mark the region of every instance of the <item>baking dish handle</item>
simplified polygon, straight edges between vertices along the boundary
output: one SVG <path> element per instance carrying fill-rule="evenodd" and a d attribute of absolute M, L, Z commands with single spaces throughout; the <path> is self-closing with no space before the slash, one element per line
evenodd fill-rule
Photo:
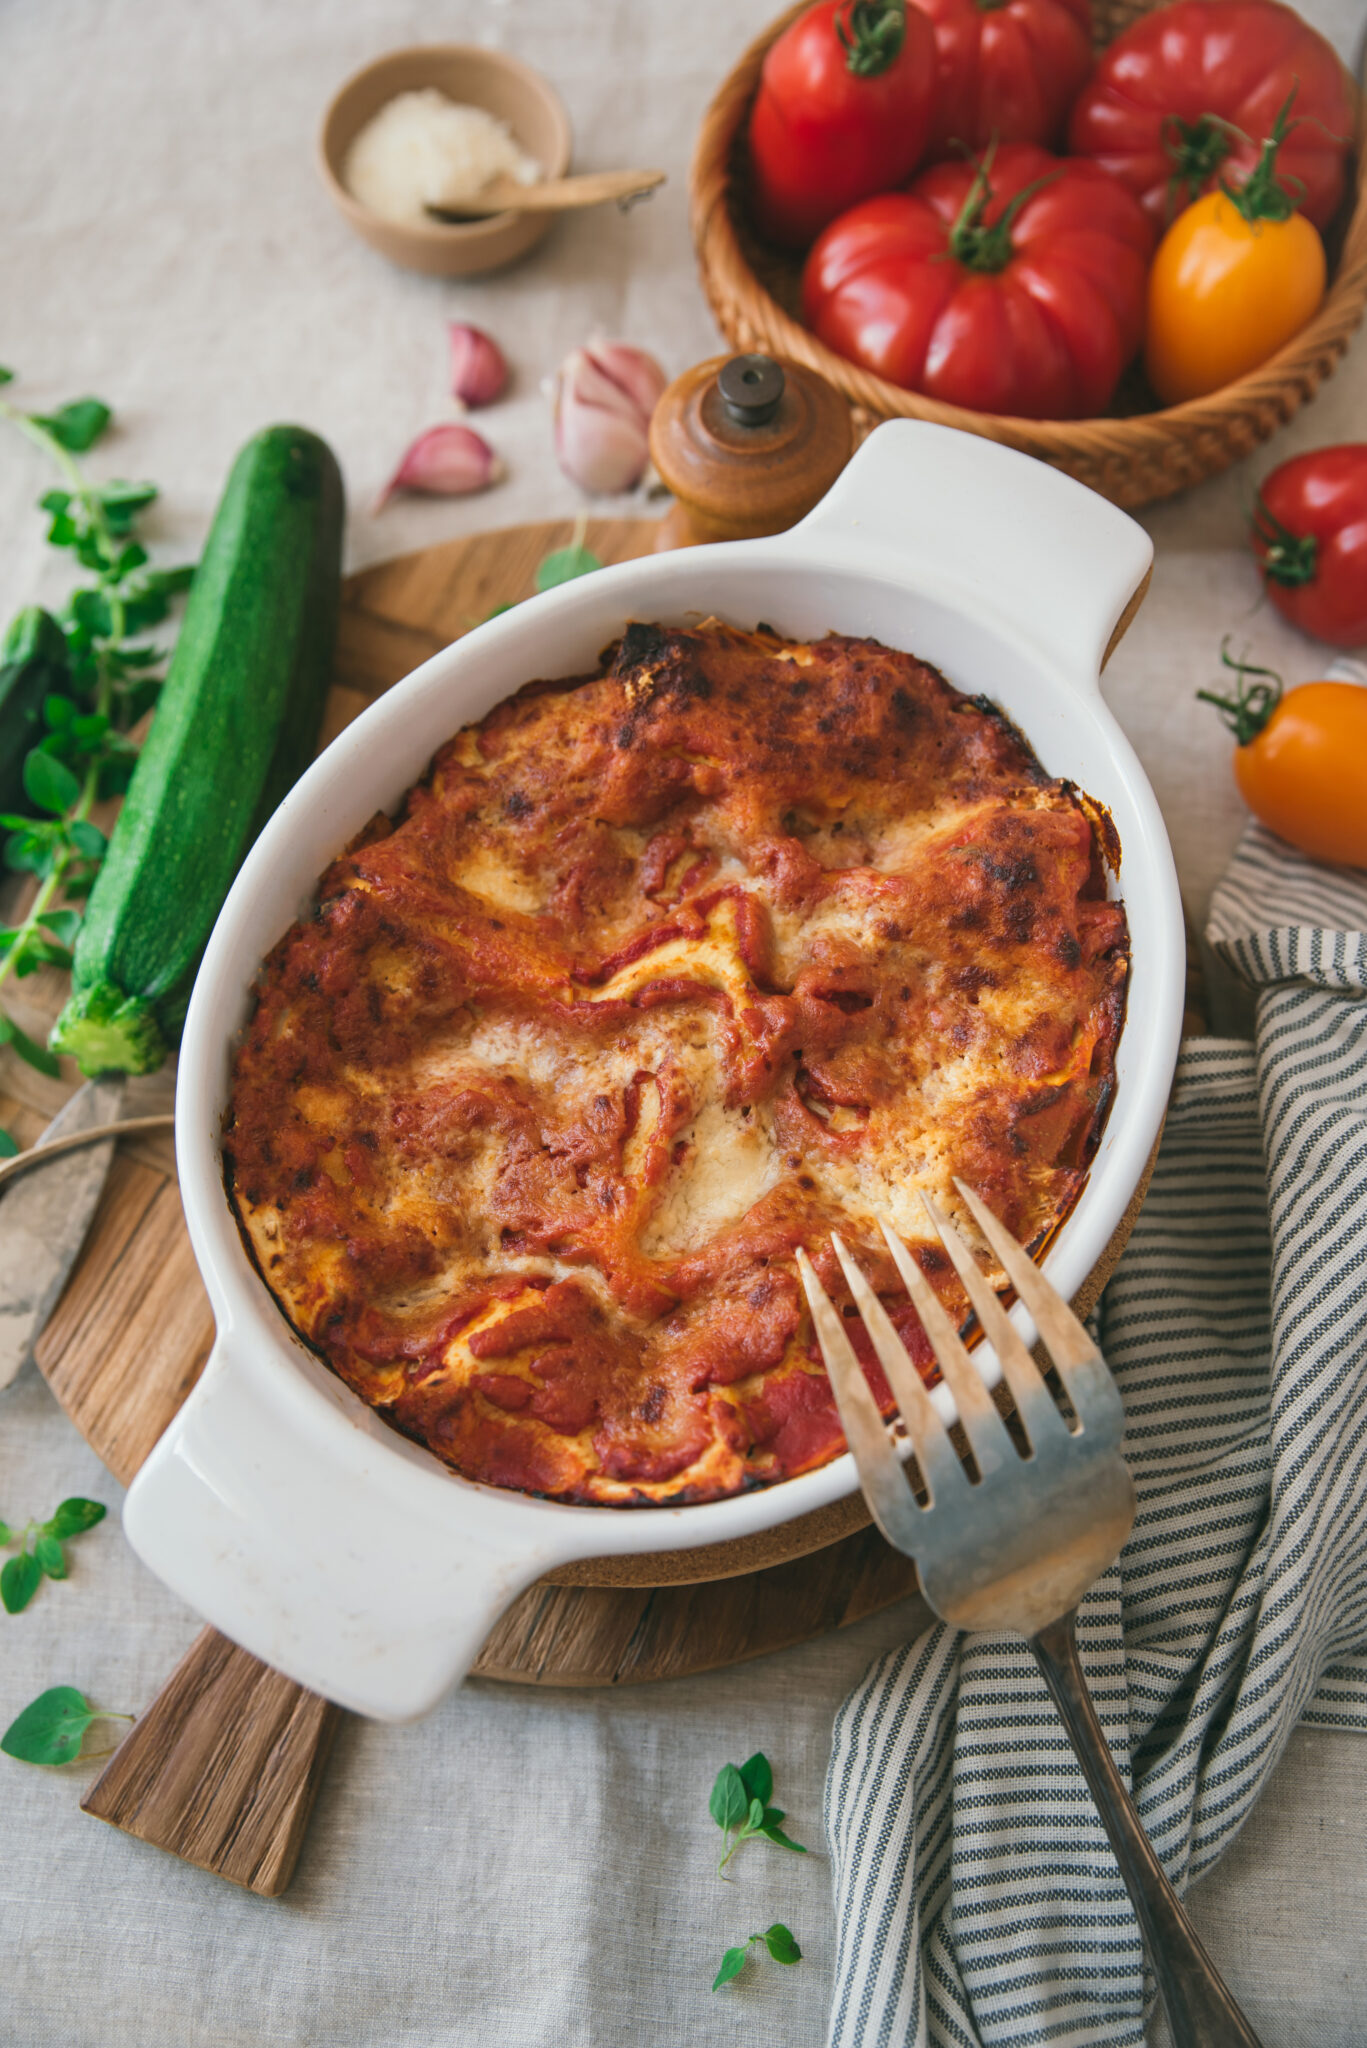
<path fill-rule="evenodd" d="M 1148 535 L 1132 518 L 1083 485 L 1038 460 L 973 434 L 920 421 L 892 421 L 875 428 L 819 505 L 783 538 L 795 550 L 819 549 L 823 557 L 904 582 L 1001 622 L 1039 647 L 1074 681 L 1091 688 L 1136 611 L 1147 587 L 1154 549 Z"/>
<path fill-rule="evenodd" d="M 222 1330 L 202 1377 L 134 1480 L 124 1507 L 124 1530 L 137 1555 L 167 1586 L 234 1642 L 304 1686 L 362 1714 L 385 1720 L 409 1720 L 429 1710 L 469 1670 L 493 1624 L 520 1591 L 573 1550 L 561 1530 L 552 1538 L 540 1503 L 464 1485 L 433 1466 L 423 1453 L 396 1459 L 393 1434 L 339 1386 L 334 1394 L 262 1346 L 242 1341 Z"/>

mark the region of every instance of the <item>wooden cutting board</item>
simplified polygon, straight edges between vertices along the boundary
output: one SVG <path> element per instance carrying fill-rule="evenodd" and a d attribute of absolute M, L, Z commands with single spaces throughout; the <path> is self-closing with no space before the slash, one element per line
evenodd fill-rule
<path fill-rule="evenodd" d="M 688 1675 L 796 1644 L 915 1594 L 915 1570 L 872 1529 L 859 1496 L 758 1539 L 670 1556 L 591 1563 L 541 1582 L 515 1602 L 490 1636 L 474 1670 L 477 1676 L 533 1684 L 608 1685 Z M 206 1630 L 86 1798 L 86 1808 L 255 1890 L 274 1894 L 288 1883 L 337 1712 Z M 60 1403 L 115 1476 L 127 1484 L 194 1384 L 213 1344 L 213 1323 L 184 1230 L 169 1139 L 132 1141 L 120 1149 L 80 1260 L 37 1348 L 38 1362 Z M 439 545 L 359 573 L 346 584 L 334 682 L 325 715 L 324 742 L 410 669 L 481 621 L 497 606 L 529 596 L 541 557 L 572 539 L 568 523 L 509 528 Z M 48 1083 L 5 1056 L 0 1068 L 0 1117 L 27 1143 L 73 1085 Z M 643 554 L 654 544 L 654 521 L 590 521 L 585 542 L 608 563 Z M 1089 1306 L 1115 1263 L 1142 1198 L 1142 1187 L 1084 1294 Z M 34 977 L 21 1022 L 37 1031 L 62 992 Z"/>

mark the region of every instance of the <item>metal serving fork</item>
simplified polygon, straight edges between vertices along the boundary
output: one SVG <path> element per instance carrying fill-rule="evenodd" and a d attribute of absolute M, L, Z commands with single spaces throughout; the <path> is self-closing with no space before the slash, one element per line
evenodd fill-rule
<path fill-rule="evenodd" d="M 925 1206 L 1001 1365 L 1030 1449 L 1020 1453 L 958 1332 L 900 1237 L 883 1221 L 883 1234 L 957 1408 L 980 1478 L 971 1482 L 917 1370 L 862 1271 L 834 1232 L 831 1242 L 898 1405 L 929 1498 L 922 1504 L 913 1492 L 843 1325 L 803 1250 L 797 1261 L 838 1409 L 871 1512 L 888 1541 L 914 1559 L 926 1602 L 949 1625 L 964 1630 L 1008 1629 L 1027 1637 L 1087 1779 L 1138 1917 L 1177 2048 L 1258 2048 L 1258 2040 L 1207 1955 L 1161 1867 L 1112 1757 L 1083 1676 L 1073 1630 L 1079 1598 L 1119 1553 L 1132 1527 L 1136 1504 L 1132 1480 L 1119 1453 L 1124 1415 L 1116 1383 L 1084 1327 L 1014 1238 L 961 1180 L 954 1183 L 1044 1338 L 1077 1420 L 1071 1429 L 989 1283 L 953 1225 L 924 1197 Z"/>

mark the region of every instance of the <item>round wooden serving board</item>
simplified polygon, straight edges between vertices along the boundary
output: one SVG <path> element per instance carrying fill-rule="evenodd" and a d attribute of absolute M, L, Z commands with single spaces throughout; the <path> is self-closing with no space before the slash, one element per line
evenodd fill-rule
<path fill-rule="evenodd" d="M 755 1537 L 702 1549 L 591 1561 L 552 1574 L 516 1601 L 492 1634 L 475 1668 L 477 1675 L 522 1683 L 595 1685 L 681 1676 L 783 1648 L 863 1617 L 916 1591 L 914 1568 L 873 1530 L 861 1496 L 857 1495 Z M 67 1413 L 116 1477 L 127 1484 L 194 1384 L 210 1353 L 214 1325 L 183 1226 L 169 1138 L 128 1142 L 118 1153 L 78 1265 L 37 1347 L 38 1363 Z M 346 584 L 335 670 L 322 737 L 325 744 L 380 693 L 501 605 L 530 595 L 540 559 L 572 538 L 567 524 L 512 527 L 436 546 L 360 572 Z M 653 520 L 590 521 L 584 539 L 605 562 L 650 552 L 657 530 Z M 1117 1259 L 1142 1199 L 1142 1187 L 1080 1299 L 1089 1308 Z M 27 1106 L 50 1116 L 58 1093 L 35 1077 L 44 1098 Z M 8 1085 L 19 1090 L 29 1070 L 15 1068 Z"/>

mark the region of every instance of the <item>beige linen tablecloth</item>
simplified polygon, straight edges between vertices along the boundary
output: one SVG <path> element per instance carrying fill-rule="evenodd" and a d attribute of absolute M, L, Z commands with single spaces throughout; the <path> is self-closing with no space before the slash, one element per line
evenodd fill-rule
<path fill-rule="evenodd" d="M 654 348 L 671 374 L 719 346 L 696 283 L 686 227 L 685 168 L 708 91 L 770 11 L 770 0 L 287 0 L 8 0 L 0 9 L 0 360 L 23 375 L 14 395 L 39 408 L 92 389 L 115 406 L 120 431 L 92 461 L 99 473 L 155 477 L 166 493 L 152 529 L 159 554 L 197 548 L 233 451 L 260 424 L 295 417 L 328 435 L 348 477 L 353 565 L 493 524 L 572 514 L 580 501 L 554 466 L 541 379 L 595 327 Z M 466 1685 L 421 1726 L 345 1724 L 293 1889 L 277 1903 L 239 1893 L 79 1814 L 85 1771 L 50 1775 L 0 1759 L 0 2032 L 2 2048 L 352 2048 L 634 2048 L 643 2041 L 820 2043 L 832 1938 L 827 1862 L 750 1844 L 721 1883 L 706 1796 L 718 1764 L 765 1749 L 794 1835 L 819 1849 L 820 1794 L 834 1710 L 872 1657 L 906 1632 L 897 1609 L 842 1635 L 728 1674 L 609 1694 Z M 345 73 L 386 47 L 434 39 L 486 41 L 525 56 L 557 81 L 575 121 L 578 167 L 660 163 L 671 182 L 648 206 L 565 221 L 522 269 L 463 287 L 393 272 L 348 234 L 319 188 L 309 157 L 320 107 Z M 1149 518 L 1159 552 L 1151 595 L 1107 675 L 1106 692 L 1154 778 L 1196 923 L 1244 818 L 1227 773 L 1228 739 L 1191 693 L 1212 674 L 1223 631 L 1296 681 L 1319 672 L 1324 657 L 1261 607 L 1240 524 L 1252 482 L 1288 452 L 1364 433 L 1367 346 L 1316 403 L 1253 462 Z M 1300 1732 L 1228 1861 L 1192 1895 L 1192 1913 L 1271 2048 L 1356 2048 L 1367 2036 L 1364 1754 L 1355 1738 Z M 112 1517 L 73 1548 L 73 1576 L 0 1625 L 0 1726 L 45 1685 L 70 1682 L 110 1707 L 144 1704 L 192 1637 L 197 1622 L 132 1559 Z M 509 465 L 508 481 L 481 498 L 367 509 L 410 435 L 446 416 L 444 320 L 472 319 L 501 337 L 516 371 L 513 395 L 481 422 Z M 118 1504 L 119 1494 L 30 1369 L 0 1401 L 0 1515 L 20 1521 L 76 1491 Z M 66 587 L 49 563 L 32 501 L 49 482 L 35 450 L 0 437 L 0 615 Z M 789 1971 L 762 1959 L 722 1994 L 708 1990 L 721 1950 L 778 1917 L 794 1928 L 805 1960 Z M 1365 18 L 1362 0 L 1306 0 L 1305 11 L 1355 60 Z"/>

